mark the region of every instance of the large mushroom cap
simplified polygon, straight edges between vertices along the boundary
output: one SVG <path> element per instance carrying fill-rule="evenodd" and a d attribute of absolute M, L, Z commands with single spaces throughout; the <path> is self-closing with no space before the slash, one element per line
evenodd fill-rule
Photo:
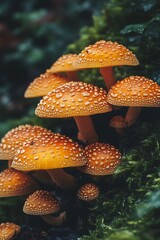
<path fill-rule="evenodd" d="M 28 197 L 24 205 L 23 210 L 26 214 L 33 215 L 45 215 L 54 213 L 60 210 L 60 204 L 59 202 L 51 192 L 46 191 L 42 190 L 39 190 L 35 192 Z"/>
<path fill-rule="evenodd" d="M 80 187 L 80 189 L 79 189 L 77 194 L 78 198 L 84 201 L 88 201 L 95 200 L 99 195 L 100 191 L 99 187 L 92 183 L 87 183 Z"/>
<path fill-rule="evenodd" d="M 81 166 L 85 164 L 86 160 L 82 149 L 78 144 L 74 142 L 69 138 L 65 136 L 59 134 L 55 134 L 51 133 L 50 135 L 40 136 L 35 137 L 33 141 L 29 141 L 25 142 L 22 149 L 18 151 L 17 152 L 16 156 L 13 161 L 11 166 L 16 169 L 23 171 L 41 170 L 48 169 L 71 167 Z"/>
<path fill-rule="evenodd" d="M 4 197 L 19 196 L 29 194 L 33 192 L 39 188 L 37 183 L 26 173 L 23 173 L 15 169 L 9 168 L 0 173 L 0 197 Z"/>
<path fill-rule="evenodd" d="M 160 87 L 158 84 L 151 80 L 142 76 L 130 76 L 116 83 L 110 90 L 108 94 L 108 102 L 111 104 L 120 106 L 147 107 L 160 107 Z"/>
<path fill-rule="evenodd" d="M 57 59 L 56 63 L 55 61 L 54 63 L 49 70 L 49 71 L 53 73 L 62 72 L 71 71 L 75 71 L 78 69 L 74 66 L 73 65 L 73 64 L 77 58 L 77 54 L 68 54 L 64 55 Z"/>
<path fill-rule="evenodd" d="M 14 238 L 20 231 L 21 227 L 20 226 L 13 223 L 5 222 L 7 223 L 1 223 L 0 226 L 0 239 L 3 240 L 10 240 Z"/>
<path fill-rule="evenodd" d="M 54 89 L 65 83 L 69 82 L 69 79 L 63 76 L 58 74 L 54 74 L 50 72 L 47 71 L 46 73 L 42 74 L 38 77 L 30 84 L 25 92 L 24 96 L 27 98 L 37 97 L 44 96 L 49 92 Z"/>
<path fill-rule="evenodd" d="M 89 84 L 81 82 L 70 82 L 61 86 L 47 94 L 40 102 L 37 107 L 35 112 L 38 116 L 42 117 L 59 118 L 77 116 L 84 116 L 96 114 L 101 113 L 108 112 L 112 110 L 112 106 L 107 103 L 107 95 L 106 91 L 91 84 Z"/>
<path fill-rule="evenodd" d="M 100 68 L 109 66 L 128 65 L 138 65 L 139 63 L 135 55 L 128 49 L 124 46 L 115 42 L 101 40 L 92 45 L 87 46 L 78 56 L 76 62 L 75 60 L 74 66 L 80 69 L 89 68 Z"/>
<path fill-rule="evenodd" d="M 85 166 L 79 167 L 79 171 L 80 170 L 83 172 L 93 175 L 106 175 L 113 174 L 120 162 L 121 157 L 121 153 L 113 146 L 108 144 L 102 143 L 97 143 L 89 145 L 85 148 L 85 153 L 87 160 L 87 162 Z"/>
<path fill-rule="evenodd" d="M 27 125 L 21 125 L 11 130 L 2 138 L 0 146 L 0 159 L 3 160 L 13 160 L 14 157 L 17 150 L 21 147 L 22 147 L 24 142 L 29 139 L 35 139 L 33 138 L 39 135 L 45 135 L 49 133 L 50 131 L 42 127 L 38 126 L 33 126 L 29 125 L 25 124 Z"/>

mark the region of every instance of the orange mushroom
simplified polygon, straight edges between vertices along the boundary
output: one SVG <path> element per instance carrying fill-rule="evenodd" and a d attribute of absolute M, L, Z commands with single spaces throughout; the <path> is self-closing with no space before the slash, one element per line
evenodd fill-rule
<path fill-rule="evenodd" d="M 87 163 L 83 166 L 78 168 L 81 170 L 81 171 L 92 175 L 109 175 L 114 173 L 116 169 L 120 162 L 121 158 L 121 154 L 118 150 L 118 149 L 111 145 L 103 143 L 94 143 L 96 144 L 91 144 L 86 147 L 84 151 L 87 159 Z"/>
<path fill-rule="evenodd" d="M 125 118 L 126 123 L 127 122 L 128 126 L 131 126 L 136 120 L 140 113 L 141 109 L 141 107 L 160 107 L 160 86 L 152 80 L 144 77 L 142 76 L 130 76 L 116 83 L 110 90 L 108 94 L 108 102 L 111 104 L 119 106 L 128 106 L 129 108 Z"/>
<path fill-rule="evenodd" d="M 26 98 L 30 98 L 44 96 L 49 92 L 54 89 L 63 84 L 69 82 L 69 79 L 65 77 L 58 74 L 54 74 L 50 72 L 47 70 L 45 73 L 40 75 L 39 77 L 35 78 L 33 82 L 31 83 L 30 84 L 26 90 L 24 95 Z"/>
<path fill-rule="evenodd" d="M 73 81 L 79 81 L 77 74 L 77 70 L 79 70 L 74 66 L 73 65 L 73 64 L 77 58 L 77 54 L 68 54 L 64 55 L 57 59 L 57 61 L 53 63 L 53 64 L 49 70 L 49 71 L 53 73 L 62 72 L 66 72 L 67 76 Z"/>
<path fill-rule="evenodd" d="M 107 95 L 106 91 L 91 84 L 84 83 L 80 82 L 70 82 L 61 86 L 47 94 L 40 102 L 37 107 L 35 113 L 40 117 L 51 118 L 55 118 L 74 117 L 79 131 L 80 136 L 82 141 L 88 143 L 96 142 L 99 139 L 96 133 L 91 119 L 89 115 L 107 112 L 111 111 L 112 107 L 107 102 Z"/>
<path fill-rule="evenodd" d="M 109 125 L 115 129 L 117 133 L 122 134 L 123 134 L 124 130 L 124 127 L 125 129 L 128 125 L 124 117 L 119 115 L 120 116 L 114 116 L 110 121 Z"/>
<path fill-rule="evenodd" d="M 94 200 L 99 196 L 100 192 L 100 191 L 99 187 L 92 183 L 88 183 L 83 185 L 79 188 L 77 195 L 77 197 L 81 200 L 86 201 L 90 201 Z"/>
<path fill-rule="evenodd" d="M 7 222 L 5 223 L 1 223 L 0 226 L 0 239 L 3 240 L 11 240 L 15 238 L 19 233 L 21 229 L 22 228 L 18 225 L 13 223 Z"/>
<path fill-rule="evenodd" d="M 0 173 L 0 197 L 4 197 L 19 196 L 26 195 L 31 193 L 39 189 L 39 187 L 35 180 L 28 175 L 27 173 L 23 173 L 15 169 L 9 168 Z"/>
<path fill-rule="evenodd" d="M 112 67 L 114 66 L 131 65 L 138 65 L 139 63 L 135 55 L 128 49 L 124 46 L 115 42 L 113 42 L 103 40 L 99 41 L 94 44 L 87 46 L 78 56 L 73 65 L 79 69 L 98 68 L 100 68 L 100 72 L 104 79 L 107 89 L 108 90 L 110 89 L 112 85 L 114 85 L 116 81 L 114 76 Z"/>
<path fill-rule="evenodd" d="M 74 142 L 69 138 L 63 135 L 51 133 L 49 133 L 43 136 L 39 135 L 32 140 L 26 141 L 21 149 L 17 151 L 17 153 L 13 161 L 11 166 L 16 169 L 24 171 L 47 170 L 52 179 L 56 184 L 62 188 L 67 189 L 71 189 L 75 187 L 76 183 L 76 179 L 71 175 L 61 169 L 67 167 L 72 167 L 81 166 L 85 164 L 86 160 L 84 155 L 83 150 L 78 144 Z"/>
<path fill-rule="evenodd" d="M 60 209 L 60 203 L 52 193 L 47 191 L 42 190 L 38 190 L 29 196 L 26 201 L 23 208 L 24 213 L 31 215 L 40 215 L 43 219 L 46 222 L 54 226 L 59 226 L 63 225 L 66 217 L 66 213 L 65 212 L 61 213 L 58 217 L 51 216 L 50 214 L 57 213 Z"/>

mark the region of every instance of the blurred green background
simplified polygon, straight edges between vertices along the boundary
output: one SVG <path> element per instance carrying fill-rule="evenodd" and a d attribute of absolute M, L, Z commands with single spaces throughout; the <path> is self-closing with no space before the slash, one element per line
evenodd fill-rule
<path fill-rule="evenodd" d="M 129 75 L 143 75 L 160 84 L 160 0 L 121 0 L 98 0 L 73 0 L 29 0 L 7 0 L 0 3 L 0 88 L 0 137 L 3 137 L 6 132 L 12 128 L 24 123 L 39 124 L 57 132 L 61 132 L 75 138 L 75 123 L 71 120 L 57 120 L 41 119 L 35 116 L 34 111 L 39 99 L 24 99 L 23 95 L 26 88 L 31 81 L 41 73 L 45 72 L 58 57 L 65 53 L 78 53 L 87 45 L 102 39 L 116 41 L 125 45 L 135 53 L 141 65 L 135 67 L 118 67 L 114 69 L 117 81 Z M 104 183 L 108 191 L 101 186 L 103 194 L 94 207 L 89 209 L 89 216 L 81 216 L 82 225 L 87 222 L 84 233 L 90 232 L 89 236 L 83 237 L 84 240 L 97 239 L 112 240 L 116 239 L 143 240 L 149 240 L 160 239 L 160 220 L 159 216 L 160 208 L 159 192 L 160 182 L 160 136 L 159 121 L 160 113 L 159 109 L 143 109 L 140 118 L 134 126 L 127 130 L 126 134 L 120 138 L 108 127 L 109 119 L 116 113 L 98 115 L 93 117 L 94 123 L 100 137 L 101 141 L 113 143 L 120 148 L 124 155 L 122 164 L 114 176 L 107 177 Z M 19 201 L 13 198 L 8 200 L 0 199 L 0 221 L 5 221 L 12 217 L 19 223 L 28 221 L 17 208 L 22 205 L 23 199 Z M 99 71 L 95 70 L 80 71 L 79 75 L 82 81 L 89 82 L 104 87 Z"/>

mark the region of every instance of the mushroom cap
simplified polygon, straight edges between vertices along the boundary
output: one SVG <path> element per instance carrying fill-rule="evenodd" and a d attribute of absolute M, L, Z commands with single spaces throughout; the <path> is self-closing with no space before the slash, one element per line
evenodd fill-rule
<path fill-rule="evenodd" d="M 35 192 L 28 197 L 24 205 L 23 210 L 26 214 L 33 215 L 46 215 L 54 213 L 60 210 L 60 204 L 59 202 L 54 195 L 50 192 L 42 190 L 39 190 Z"/>
<path fill-rule="evenodd" d="M 101 88 L 97 88 L 99 87 L 89 84 L 81 82 L 70 82 L 61 86 L 47 94 L 40 102 L 37 107 L 35 113 L 40 117 L 56 118 L 60 118 L 78 116 L 85 116 L 90 115 L 107 112 L 111 111 L 112 109 L 111 105 L 107 103 L 107 92 Z"/>
<path fill-rule="evenodd" d="M 131 76 L 117 82 L 116 84 L 112 86 L 108 94 L 108 102 L 111 104 L 121 106 L 145 107 L 160 107 L 160 86 L 152 80 L 144 77 L 142 76 Z"/>
<path fill-rule="evenodd" d="M 42 73 L 39 77 L 35 78 L 33 82 L 31 83 L 30 84 L 26 90 L 24 95 L 26 98 L 30 98 L 44 96 L 49 92 L 54 89 L 65 83 L 69 82 L 69 79 L 63 76 L 58 74 L 54 74 L 48 71 L 43 74 Z"/>
<path fill-rule="evenodd" d="M 27 173 L 23 173 L 15 169 L 9 168 L 0 173 L 0 197 L 4 197 L 19 196 L 29 194 L 33 192 L 39 188 L 38 185 L 33 178 L 30 177 Z"/>
<path fill-rule="evenodd" d="M 2 139 L 0 145 L 0 159 L 3 160 L 13 160 L 14 157 L 17 150 L 21 147 L 22 147 L 24 142 L 29 139 L 34 139 L 35 136 L 40 135 L 45 135 L 49 133 L 50 131 L 42 127 L 38 126 L 33 126 L 29 125 L 25 124 L 27 125 L 21 125 L 9 131 Z"/>
<path fill-rule="evenodd" d="M 3 240 L 10 240 L 14 238 L 20 231 L 21 227 L 20 226 L 13 223 L 7 222 L 5 223 L 1 223 L 0 226 L 0 239 Z"/>
<path fill-rule="evenodd" d="M 74 142 L 69 138 L 63 135 L 59 134 L 50 133 L 50 135 L 38 136 L 34 138 L 34 140 L 25 142 L 22 149 L 17 151 L 17 153 L 13 161 L 11 166 L 16 169 L 23 171 L 41 170 L 50 169 L 81 166 L 86 163 L 86 158 L 85 158 L 83 149 L 77 144 L 79 143 Z"/>
<path fill-rule="evenodd" d="M 64 55 L 57 59 L 55 63 L 54 61 L 54 63 L 49 70 L 49 71 L 53 73 L 62 72 L 71 71 L 75 71 L 78 69 L 74 66 L 73 65 L 73 64 L 77 58 L 78 55 L 76 54 L 67 54 L 65 55 Z"/>
<path fill-rule="evenodd" d="M 113 146 L 108 144 L 102 143 L 95 143 L 87 146 L 84 151 L 87 159 L 87 162 L 85 166 L 79 167 L 79 171 L 80 170 L 83 172 L 93 175 L 106 175 L 113 174 L 120 162 L 121 158 L 121 153 Z"/>
<path fill-rule="evenodd" d="M 126 128 L 128 126 L 126 120 L 125 122 L 125 118 L 124 117 L 119 115 L 120 116 L 115 116 L 110 120 L 110 124 L 109 122 L 110 127 L 117 128 Z"/>
<path fill-rule="evenodd" d="M 87 46 L 78 56 L 76 61 L 74 62 L 74 66 L 78 68 L 78 69 L 93 68 L 99 68 L 111 66 L 128 65 L 138 65 L 139 63 L 135 55 L 128 49 L 124 46 L 115 42 L 101 40 L 92 45 Z"/>
<path fill-rule="evenodd" d="M 99 187 L 92 183 L 87 183 L 80 187 L 80 189 L 79 189 L 77 194 L 78 198 L 84 201 L 88 201 L 95 200 L 99 195 L 100 191 Z"/>

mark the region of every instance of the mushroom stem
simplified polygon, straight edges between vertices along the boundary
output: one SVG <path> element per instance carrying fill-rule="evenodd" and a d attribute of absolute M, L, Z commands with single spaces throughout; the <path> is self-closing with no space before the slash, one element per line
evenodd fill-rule
<path fill-rule="evenodd" d="M 126 114 L 125 121 L 127 122 L 128 126 L 129 127 L 135 123 L 137 119 L 140 114 L 141 110 L 141 107 L 129 107 L 129 108 Z"/>
<path fill-rule="evenodd" d="M 79 131 L 78 135 L 78 139 L 84 142 L 85 143 L 89 144 L 97 142 L 99 138 L 98 137 L 93 124 L 92 120 L 90 116 L 77 116 L 79 117 L 74 117 L 75 121 Z"/>
<path fill-rule="evenodd" d="M 78 75 L 77 71 L 68 71 L 67 74 L 68 78 L 72 81 L 76 81 L 74 82 L 79 81 Z"/>
<path fill-rule="evenodd" d="M 47 171 L 51 178 L 54 183 L 59 187 L 63 189 L 70 190 L 75 188 L 77 184 L 76 178 L 71 175 L 67 173 L 62 169 L 58 168 L 59 169 L 51 169 L 47 170 Z"/>
<path fill-rule="evenodd" d="M 66 212 L 62 212 L 59 216 L 56 217 L 51 215 L 43 215 L 41 216 L 44 221 L 49 224 L 53 226 L 62 226 L 66 220 Z"/>
<path fill-rule="evenodd" d="M 102 67 L 101 69 L 100 67 L 100 72 L 105 82 L 107 90 L 109 91 L 112 86 L 113 85 L 117 82 L 116 81 L 113 70 L 113 67 Z"/>

